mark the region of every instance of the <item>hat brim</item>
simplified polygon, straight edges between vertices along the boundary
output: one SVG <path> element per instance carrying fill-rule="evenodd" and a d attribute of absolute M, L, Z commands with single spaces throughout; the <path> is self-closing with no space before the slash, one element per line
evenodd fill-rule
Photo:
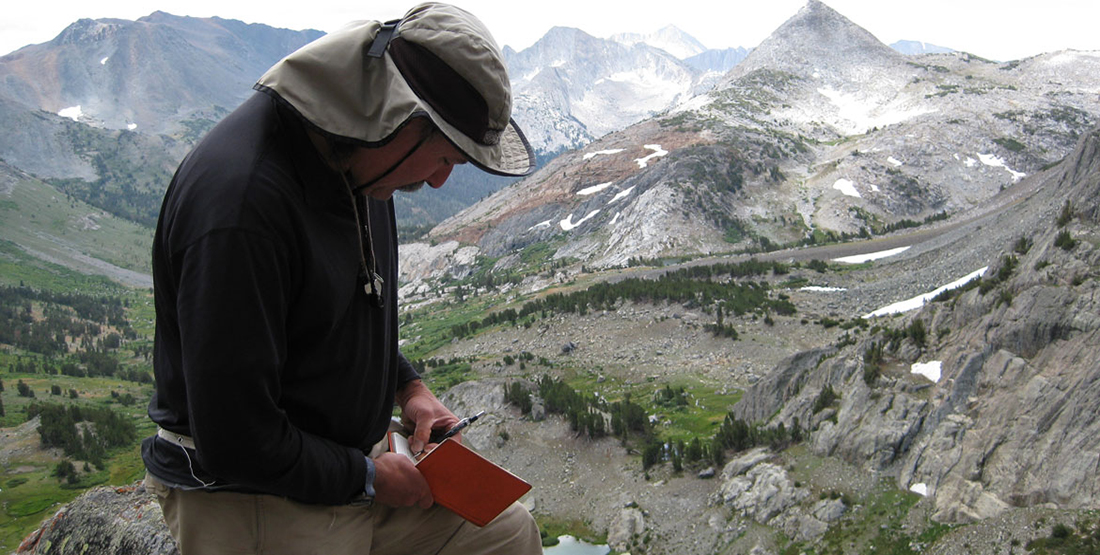
<path fill-rule="evenodd" d="M 472 139 L 457 128 L 449 123 L 425 100 L 419 97 L 403 76 L 390 57 L 386 56 L 383 60 L 386 66 L 386 74 L 390 76 L 388 94 L 391 98 L 391 105 L 405 106 L 408 111 L 404 120 L 397 128 L 402 127 L 405 122 L 421 113 L 426 114 L 455 147 L 459 149 L 472 164 L 485 172 L 500 176 L 521 177 L 531 174 L 536 166 L 536 157 L 530 144 L 512 117 L 504 131 L 500 133 L 498 143 L 494 145 L 484 145 Z"/>
<path fill-rule="evenodd" d="M 371 43 L 378 30 L 378 22 L 360 22 L 317 40 L 278 63 L 257 82 L 256 89 L 276 95 L 291 106 L 311 124 L 328 133 L 370 146 L 385 144 L 412 118 L 427 116 L 466 157 L 476 167 L 491 174 L 518 177 L 529 175 L 536 166 L 535 155 L 527 139 L 511 117 L 495 145 L 487 145 L 477 142 L 449 123 L 428 102 L 417 95 L 389 55 L 364 60 L 362 45 Z"/>

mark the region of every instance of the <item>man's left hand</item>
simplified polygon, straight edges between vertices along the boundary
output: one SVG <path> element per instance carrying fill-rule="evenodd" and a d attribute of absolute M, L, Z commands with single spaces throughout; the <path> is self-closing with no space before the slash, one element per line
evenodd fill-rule
<path fill-rule="evenodd" d="M 447 430 L 457 424 L 459 419 L 437 399 L 433 393 L 419 380 L 414 380 L 409 382 L 397 392 L 397 401 L 402 410 L 402 421 L 407 428 L 411 427 L 415 430 L 409 439 L 409 446 L 413 453 L 418 453 L 426 448 L 433 430 Z M 457 434 L 454 439 L 461 440 Z"/>

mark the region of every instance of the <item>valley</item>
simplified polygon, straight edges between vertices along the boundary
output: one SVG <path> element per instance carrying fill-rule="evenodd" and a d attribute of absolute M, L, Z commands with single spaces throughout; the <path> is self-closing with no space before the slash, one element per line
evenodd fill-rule
<path fill-rule="evenodd" d="M 506 52 L 515 92 L 514 114 L 538 149 L 539 169 L 523 181 L 491 180 L 460 170 L 442 190 L 400 196 L 400 348 L 456 414 L 488 413 L 464 434 L 472 446 L 535 485 L 524 499 L 549 538 L 569 533 L 622 554 L 794 555 L 1095 553 L 1099 535 L 1100 341 L 1100 53 L 1065 50 L 1002 63 L 947 49 L 905 56 L 818 0 L 811 0 L 761 44 L 713 67 L 695 65 L 720 56 L 683 36 L 595 38 L 578 29 L 556 28 L 528 50 Z M 97 451 L 93 422 L 104 408 L 132 424 L 137 439 L 153 432 L 143 406 L 151 394 L 152 309 L 149 247 L 159 199 L 176 163 L 201 135 L 250 93 L 252 75 L 318 34 L 158 13 L 139 20 L 78 20 L 56 40 L 0 57 L 0 205 L 0 332 L 0 550 L 54 554 L 50 546 L 134 545 L 134 554 L 172 552 L 156 506 L 138 482 L 143 474 L 136 441 Z M 75 419 L 68 444 L 43 430 L 42 404 L 66 406 Z M 178 73 L 158 74 L 156 59 L 176 60 Z M 118 306 L 123 316 L 105 317 L 88 306 Z M 148 50 L 136 47 L 157 37 L 175 37 Z"/>

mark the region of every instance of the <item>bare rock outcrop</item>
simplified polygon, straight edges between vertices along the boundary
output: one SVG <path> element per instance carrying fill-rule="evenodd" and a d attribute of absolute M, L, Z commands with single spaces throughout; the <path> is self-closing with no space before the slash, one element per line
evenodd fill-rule
<path fill-rule="evenodd" d="M 154 496 L 140 483 L 125 487 L 98 487 L 88 491 L 44 521 L 39 528 L 25 539 L 16 552 L 20 555 L 81 555 L 91 553 L 119 555 L 178 555 L 179 551 L 164 522 L 161 510 Z"/>
<path fill-rule="evenodd" d="M 1000 214 L 996 225 L 967 241 L 999 243 L 1002 255 L 992 262 L 980 285 L 925 305 L 921 310 L 882 322 L 885 329 L 871 333 L 836 352 L 810 351 L 789 358 L 751 388 L 734 410 L 742 419 L 790 426 L 797 420 L 808 425 L 813 452 L 839 457 L 870 470 L 892 472 L 903 489 L 919 484 L 933 499 L 935 520 L 963 523 L 996 516 L 1014 507 L 1088 508 L 1100 501 L 1100 486 L 1095 477 L 1100 468 L 1100 362 L 1095 345 L 1100 344 L 1100 252 L 1091 241 L 1066 239 L 1097 237 L 1100 190 L 1100 131 L 1093 131 L 1061 166 L 1041 176 L 1037 194 Z M 826 385 L 840 394 L 836 406 L 822 410 L 813 403 Z M 942 374 L 933 381 L 910 371 L 915 362 L 937 364 Z M 885 361 L 867 355 L 887 345 Z"/>

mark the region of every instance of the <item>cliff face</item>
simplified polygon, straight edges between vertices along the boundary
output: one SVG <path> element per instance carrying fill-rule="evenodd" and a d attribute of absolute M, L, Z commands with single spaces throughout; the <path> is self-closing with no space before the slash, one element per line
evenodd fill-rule
<path fill-rule="evenodd" d="M 1100 130 L 1085 136 L 1074 152 L 1060 166 L 1036 178 L 1043 180 L 1036 193 L 970 233 L 970 241 L 1001 244 L 1001 258 L 990 263 L 981 286 L 929 304 L 911 315 L 876 322 L 897 332 L 921 327 L 928 332 L 922 343 L 912 334 L 873 333 L 840 351 L 812 351 L 789 358 L 749 391 L 735 409 L 740 418 L 758 422 L 780 412 L 770 422 L 810 423 L 812 449 L 875 470 L 895 472 L 900 488 L 921 485 L 934 500 L 938 520 L 964 522 L 997 515 L 1012 507 L 1088 508 L 1096 506 L 1100 493 L 1096 476 L 1100 468 L 1100 332 L 1100 250 L 1096 246 L 1100 233 Z M 826 384 L 841 394 L 840 406 L 813 414 L 813 402 Z M 913 364 L 937 364 L 943 374 L 934 382 L 912 372 Z M 871 354 L 877 345 L 887 354 L 879 363 Z"/>

